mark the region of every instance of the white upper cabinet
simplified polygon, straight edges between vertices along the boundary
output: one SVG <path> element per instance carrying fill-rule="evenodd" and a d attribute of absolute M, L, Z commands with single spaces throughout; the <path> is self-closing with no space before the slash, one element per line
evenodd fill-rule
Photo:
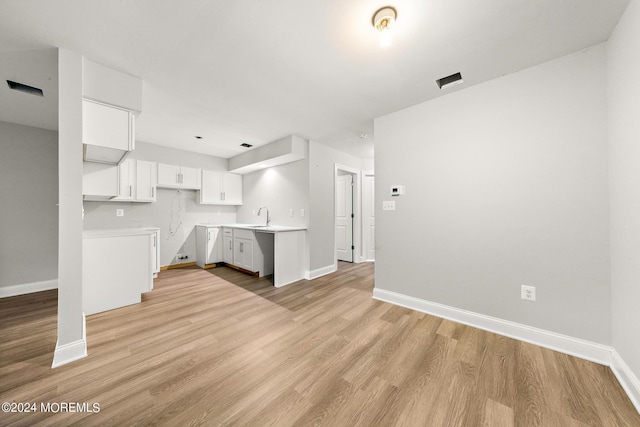
<path fill-rule="evenodd" d="M 131 159 L 126 159 L 118 165 L 106 165 L 90 162 L 84 162 L 83 187 L 84 200 L 101 200 L 143 202 L 156 202 L 156 163 Z"/>
<path fill-rule="evenodd" d="M 202 178 L 201 182 L 202 186 L 200 193 L 200 204 L 206 204 L 233 205 L 242 205 L 242 176 L 240 175 L 216 171 L 202 170 Z"/>
<path fill-rule="evenodd" d="M 118 165 L 118 196 L 112 200 L 117 201 L 131 201 L 135 200 L 135 192 L 136 170 L 136 165 L 135 160 L 130 159 L 126 159 Z"/>
<path fill-rule="evenodd" d="M 136 200 L 142 202 L 156 202 L 156 192 L 157 168 L 156 163 L 147 161 L 137 160 L 136 163 Z"/>
<path fill-rule="evenodd" d="M 200 170 L 195 168 L 191 168 L 165 164 L 159 163 L 157 170 L 157 187 L 184 189 L 189 189 L 200 190 Z"/>
<path fill-rule="evenodd" d="M 113 106 L 84 99 L 83 104 L 83 130 L 84 160 L 101 163 L 114 164 L 120 163 L 125 156 L 135 148 L 135 116 L 128 110 Z"/>

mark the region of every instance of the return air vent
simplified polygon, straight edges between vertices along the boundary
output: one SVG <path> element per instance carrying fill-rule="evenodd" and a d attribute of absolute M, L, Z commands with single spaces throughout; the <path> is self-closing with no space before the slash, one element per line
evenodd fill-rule
<path fill-rule="evenodd" d="M 243 142 L 240 146 L 247 148 L 249 148 L 253 146 L 252 144 L 244 143 Z"/>
<path fill-rule="evenodd" d="M 462 77 L 460 72 L 441 78 L 435 81 L 440 89 L 451 86 L 463 83 Z"/>
<path fill-rule="evenodd" d="M 20 83 L 9 80 L 7 80 L 7 83 L 10 89 L 15 90 L 26 93 L 43 97 L 43 90 L 39 88 L 34 87 Z"/>

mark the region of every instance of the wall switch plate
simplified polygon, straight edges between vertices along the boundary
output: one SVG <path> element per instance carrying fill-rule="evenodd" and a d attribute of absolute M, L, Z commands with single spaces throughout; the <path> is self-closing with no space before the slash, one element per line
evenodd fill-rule
<path fill-rule="evenodd" d="M 305 209 L 301 209 L 300 212 L 302 213 L 300 214 L 302 218 L 303 217 L 305 216 Z"/>
<path fill-rule="evenodd" d="M 382 207 L 383 211 L 395 211 L 395 201 L 383 201 Z"/>
<path fill-rule="evenodd" d="M 531 301 L 536 301 L 536 288 L 533 286 L 522 285 L 521 288 L 521 299 Z"/>
<path fill-rule="evenodd" d="M 294 216 L 294 209 L 290 209 L 289 212 L 289 216 L 292 217 Z"/>
<path fill-rule="evenodd" d="M 119 217 L 123 217 L 124 215 L 124 209 L 116 209 L 116 216 Z"/>

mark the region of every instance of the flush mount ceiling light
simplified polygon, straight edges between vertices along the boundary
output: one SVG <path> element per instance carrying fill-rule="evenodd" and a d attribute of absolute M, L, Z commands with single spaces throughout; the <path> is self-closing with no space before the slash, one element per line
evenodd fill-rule
<path fill-rule="evenodd" d="M 377 10 L 374 14 L 372 20 L 373 25 L 380 33 L 380 47 L 387 47 L 391 45 L 391 28 L 395 22 L 397 15 L 396 9 L 390 6 L 386 6 Z"/>

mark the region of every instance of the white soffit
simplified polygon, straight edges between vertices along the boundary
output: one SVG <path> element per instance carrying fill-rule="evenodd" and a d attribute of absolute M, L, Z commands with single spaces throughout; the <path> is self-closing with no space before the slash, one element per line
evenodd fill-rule
<path fill-rule="evenodd" d="M 235 156 L 229 159 L 229 171 L 233 173 L 244 174 L 256 171 L 257 170 L 289 163 L 307 158 L 308 148 L 307 141 L 295 135 L 291 135 L 286 137 L 254 149 L 245 153 Z"/>

